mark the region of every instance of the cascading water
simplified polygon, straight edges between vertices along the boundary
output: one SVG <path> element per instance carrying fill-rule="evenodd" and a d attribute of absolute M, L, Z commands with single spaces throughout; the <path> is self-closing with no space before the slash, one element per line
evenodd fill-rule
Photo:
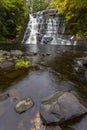
<path fill-rule="evenodd" d="M 26 30 L 27 32 L 26 31 L 25 36 L 23 41 L 24 41 L 26 37 L 26 32 L 28 34 L 28 30 L 30 34 L 31 35 L 28 35 L 28 37 L 26 41 L 27 44 L 36 44 L 37 43 L 37 39 L 38 29 L 38 22 L 36 18 L 34 18 L 31 14 L 30 16 L 30 20 L 28 24 L 28 29 Z"/>
<path fill-rule="evenodd" d="M 71 45 L 71 44 L 75 45 L 77 43 L 72 39 L 66 39 L 62 37 L 62 34 L 64 34 L 65 28 L 65 22 L 64 18 L 61 14 L 57 13 L 52 10 L 51 11 L 51 13 L 49 13 L 50 11 L 48 13 L 45 9 L 45 11 L 40 11 L 34 14 L 30 14 L 30 18 L 27 29 L 26 30 L 22 43 L 29 44 L 51 44 L 66 45 Z"/>

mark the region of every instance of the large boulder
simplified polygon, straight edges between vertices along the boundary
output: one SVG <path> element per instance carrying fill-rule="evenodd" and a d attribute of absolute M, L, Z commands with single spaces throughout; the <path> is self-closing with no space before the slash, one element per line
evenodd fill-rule
<path fill-rule="evenodd" d="M 33 102 L 31 98 L 30 97 L 26 97 L 18 103 L 15 108 L 16 112 L 20 114 L 26 111 L 33 106 Z"/>
<path fill-rule="evenodd" d="M 87 108 L 85 107 L 81 104 L 80 103 L 79 101 L 72 93 L 68 92 L 58 92 L 56 93 L 47 99 L 42 102 L 40 111 L 43 121 L 43 123 L 48 124 L 59 124 L 63 123 L 68 120 L 72 119 L 87 113 Z"/>
<path fill-rule="evenodd" d="M 13 68 L 14 64 L 13 62 L 7 61 L 3 61 L 5 62 L 1 62 L 0 65 L 0 70 L 5 70 L 3 69 L 9 70 L 7 69 Z"/>

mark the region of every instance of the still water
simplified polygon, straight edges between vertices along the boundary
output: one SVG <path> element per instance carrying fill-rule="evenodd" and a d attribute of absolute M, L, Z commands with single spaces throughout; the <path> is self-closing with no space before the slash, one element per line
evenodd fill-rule
<path fill-rule="evenodd" d="M 40 110 L 40 105 L 42 100 L 57 91 L 74 91 L 76 94 L 85 99 L 87 99 L 87 69 L 81 66 L 78 66 L 76 62 L 76 58 L 85 57 L 87 56 L 87 46 L 79 45 L 75 46 L 69 45 L 71 46 L 51 45 L 42 45 L 37 44 L 33 45 L 29 44 L 30 45 L 19 44 L 21 45 L 11 45 L 5 46 L 7 45 L 1 45 L 0 48 L 4 50 L 19 49 L 27 53 L 28 52 L 37 52 L 37 55 L 31 57 L 33 65 L 34 64 L 40 65 L 40 69 L 36 71 L 28 71 L 19 75 L 19 77 L 13 79 L 2 77 L 2 75 L 0 75 L 0 94 L 4 91 L 9 92 L 11 93 L 10 97 L 6 100 L 2 101 L 0 101 L 0 130 L 30 130 L 30 129 L 33 125 L 30 121 L 35 117 L 36 113 Z M 34 103 L 33 107 L 27 111 L 21 114 L 17 114 L 15 111 L 15 107 L 16 103 L 25 97 L 25 96 L 29 96 L 33 99 Z M 76 124 L 76 125 L 72 127 L 78 130 L 87 130 L 85 129 L 81 129 L 81 127 Z M 14 94 L 18 99 L 19 100 L 15 101 L 14 102 L 13 98 Z"/>

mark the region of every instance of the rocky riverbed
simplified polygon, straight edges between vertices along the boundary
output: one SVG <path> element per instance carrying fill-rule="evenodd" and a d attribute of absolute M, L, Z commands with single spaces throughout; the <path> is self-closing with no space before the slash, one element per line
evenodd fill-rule
<path fill-rule="evenodd" d="M 0 119 L 0 130 L 5 130 L 3 129 L 10 130 L 8 129 L 19 130 L 74 130 L 86 130 L 87 114 L 86 116 L 87 106 L 87 93 L 86 82 L 87 84 L 86 73 L 87 69 L 86 68 L 86 48 L 82 47 L 64 47 L 44 45 L 40 45 L 40 46 L 33 45 L 33 47 L 31 46 L 27 46 L 25 51 L 19 49 L 1 50 L 0 51 L 0 58 L 2 59 L 0 63 Z M 26 69 L 23 69 L 25 68 L 15 70 L 15 61 L 21 58 L 26 61 L 28 60 L 32 63 L 31 64 L 30 68 Z M 9 117 L 9 121 L 5 119 Z"/>

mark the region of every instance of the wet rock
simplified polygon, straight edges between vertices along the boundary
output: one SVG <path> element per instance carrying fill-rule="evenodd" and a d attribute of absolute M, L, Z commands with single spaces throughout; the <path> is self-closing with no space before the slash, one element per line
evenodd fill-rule
<path fill-rule="evenodd" d="M 10 70 L 10 69 L 6 72 L 4 72 L 4 76 L 7 78 L 14 79 L 20 76 L 21 74 L 22 73 L 18 70 Z"/>
<path fill-rule="evenodd" d="M 8 61 L 13 62 L 13 58 L 9 58 L 11 57 L 7 58 Z"/>
<path fill-rule="evenodd" d="M 49 56 L 52 54 L 50 53 L 40 53 L 39 55 L 44 57 Z"/>
<path fill-rule="evenodd" d="M 2 101 L 6 100 L 9 96 L 9 94 L 5 92 L 4 93 L 0 93 L 0 101 Z"/>
<path fill-rule="evenodd" d="M 31 57 L 29 56 L 24 56 L 24 60 L 31 60 Z"/>
<path fill-rule="evenodd" d="M 0 50 L 0 56 L 5 56 L 10 55 L 10 53 L 6 51 Z"/>
<path fill-rule="evenodd" d="M 48 66 L 45 64 L 47 63 L 43 61 L 39 63 L 41 64 L 39 65 Z"/>
<path fill-rule="evenodd" d="M 31 98 L 30 97 L 26 97 L 18 103 L 15 108 L 15 111 L 20 114 L 26 111 L 33 106 L 34 103 L 33 102 Z"/>
<path fill-rule="evenodd" d="M 79 66 L 83 66 L 87 68 L 87 57 L 81 57 L 83 58 L 78 58 L 75 60 L 76 62 Z"/>
<path fill-rule="evenodd" d="M 81 104 L 80 103 L 79 101 L 72 93 L 68 92 L 58 92 L 56 93 L 47 99 L 43 101 L 41 105 L 41 109 L 40 110 L 43 121 L 43 123 L 48 124 L 57 124 L 55 123 L 59 124 L 63 123 L 68 120 L 72 119 L 87 113 L 87 108 L 85 107 Z"/>
<path fill-rule="evenodd" d="M 10 55 L 4 56 L 6 57 L 6 59 L 10 59 Z"/>
<path fill-rule="evenodd" d="M 40 69 L 40 66 L 36 64 L 32 64 L 29 68 L 31 69 L 29 70 L 36 71 Z"/>
<path fill-rule="evenodd" d="M 18 56 L 22 56 L 23 54 L 24 53 L 20 50 L 11 50 L 10 53 L 11 55 Z"/>
<path fill-rule="evenodd" d="M 8 69 L 13 67 L 14 65 L 14 63 L 9 61 L 3 61 L 5 62 L 1 62 L 0 65 L 0 69 Z"/>
<path fill-rule="evenodd" d="M 43 42 L 43 43 L 47 44 L 51 42 L 53 39 L 52 37 L 44 37 Z"/>
<path fill-rule="evenodd" d="M 37 55 L 37 52 L 26 52 L 25 55 L 29 56 L 33 56 Z"/>
<path fill-rule="evenodd" d="M 51 54 L 50 53 L 46 53 L 46 56 L 50 56 Z"/>
<path fill-rule="evenodd" d="M 0 50 L 0 57 L 3 56 L 3 50 Z"/>

